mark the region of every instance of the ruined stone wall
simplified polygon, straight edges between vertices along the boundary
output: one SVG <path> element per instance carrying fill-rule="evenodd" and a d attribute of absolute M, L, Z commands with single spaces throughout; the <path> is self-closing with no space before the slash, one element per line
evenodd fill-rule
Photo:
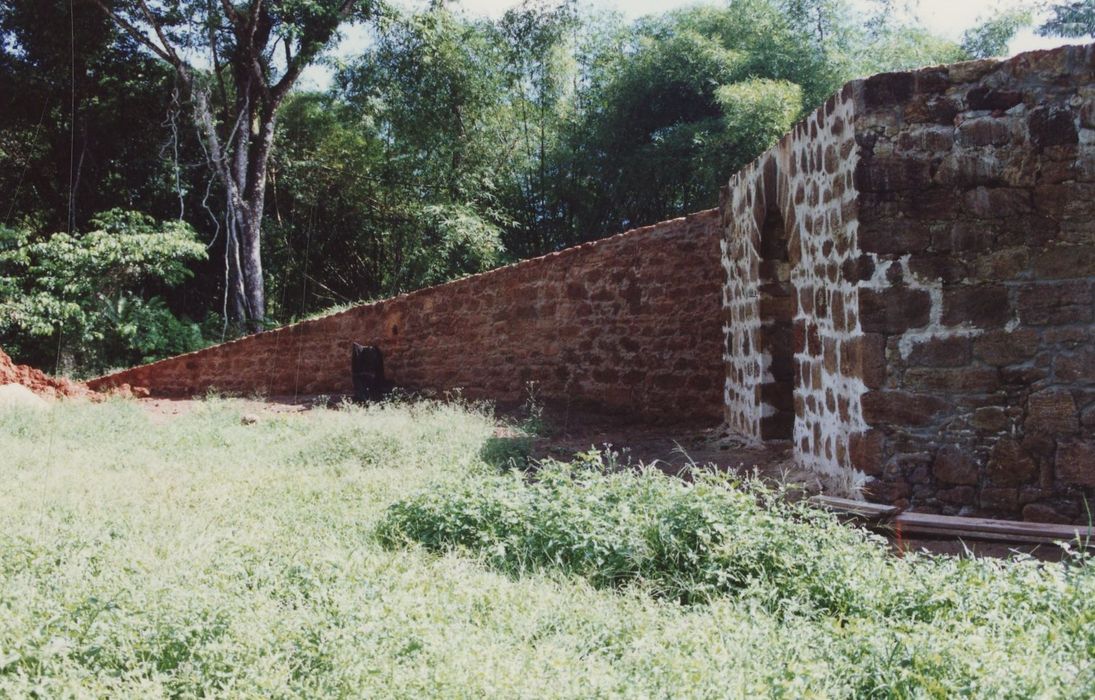
<path fill-rule="evenodd" d="M 510 400 L 524 399 L 527 382 L 536 382 L 541 395 L 647 416 L 717 420 L 721 416 L 723 378 L 719 316 L 719 291 L 723 274 L 719 265 L 717 213 L 713 210 L 637 230 L 464 279 L 123 372 L 90 382 L 96 388 L 124 383 L 147 387 L 159 395 L 195 395 L 211 389 L 277 395 L 350 392 L 350 342 L 378 345 L 384 352 L 387 375 L 402 387 L 439 390 L 460 388 L 466 396 Z"/>
<path fill-rule="evenodd" d="M 864 427 L 860 406 L 865 387 L 862 378 L 857 285 L 845 273 L 860 257 L 857 241 L 857 199 L 852 176 L 858 161 L 853 129 L 855 92 L 848 88 L 794 128 L 774 148 L 731 179 L 723 197 L 724 231 L 721 260 L 728 276 L 723 291 L 726 380 L 726 419 L 729 429 L 750 440 L 791 439 L 798 464 L 827 475 L 854 478 L 849 454 Z M 789 371 L 793 382 L 789 388 L 784 380 Z M 790 319 L 789 329 L 778 319 Z"/>
<path fill-rule="evenodd" d="M 1095 495 L 1095 109 L 1095 45 L 1024 54 L 1004 62 L 984 61 L 873 77 L 856 87 L 857 188 L 859 192 L 859 283 L 860 319 L 872 372 L 862 403 L 868 430 L 861 441 L 867 448 L 854 465 L 878 478 L 875 495 L 924 510 L 1048 520 L 1085 520 L 1084 499 Z"/>
<path fill-rule="evenodd" d="M 871 497 L 922 510 L 1047 520 L 1084 520 L 1086 500 L 1095 495 L 1095 103 L 1095 45 L 1024 54 L 1006 61 L 984 61 L 877 76 L 853 83 L 787 134 L 774 148 L 731 179 L 722 201 L 723 314 L 726 422 L 729 430 L 750 440 L 792 439 L 798 463 L 851 486 L 868 483 Z M 793 413 L 786 410 L 784 335 L 788 313 L 793 321 Z"/>
<path fill-rule="evenodd" d="M 533 380 L 547 395 L 649 416 L 723 417 L 729 431 L 750 441 L 789 440 L 799 464 L 851 486 L 867 485 L 871 497 L 922 510 L 1045 520 L 1084 521 L 1095 493 L 1095 45 L 877 76 L 851 83 L 728 183 L 718 211 L 697 214 L 444 285 L 108 377 L 92 386 L 126 382 L 167 394 L 193 394 L 210 388 L 279 394 L 349 391 L 348 350 L 351 340 L 381 346 L 395 382 L 414 388 L 463 389 L 469 396 L 516 400 Z"/>

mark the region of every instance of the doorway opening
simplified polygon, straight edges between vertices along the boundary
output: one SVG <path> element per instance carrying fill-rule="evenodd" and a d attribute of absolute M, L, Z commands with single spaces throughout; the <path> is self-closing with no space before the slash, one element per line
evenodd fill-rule
<path fill-rule="evenodd" d="M 761 439 L 766 440 L 789 440 L 793 437 L 794 415 L 794 348 L 793 325 L 797 296 L 791 281 L 791 268 L 788 245 L 788 235 L 783 218 L 778 209 L 768 208 L 761 231 L 759 251 L 759 288 L 760 348 L 765 365 L 759 392 L 759 399 L 763 412 L 760 424 Z"/>

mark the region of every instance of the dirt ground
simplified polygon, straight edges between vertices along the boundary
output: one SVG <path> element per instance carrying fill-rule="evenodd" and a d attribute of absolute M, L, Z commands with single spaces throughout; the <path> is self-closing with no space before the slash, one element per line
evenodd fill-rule
<path fill-rule="evenodd" d="M 539 407 L 536 416 L 531 416 L 525 405 L 497 405 L 496 410 L 499 422 L 495 437 L 501 440 L 525 440 L 523 426 L 536 425 L 531 442 L 531 456 L 535 459 L 570 459 L 577 453 L 595 449 L 612 451 L 621 465 L 656 465 L 670 473 L 677 474 L 691 465 L 716 467 L 783 481 L 807 481 L 808 473 L 795 470 L 790 460 L 790 443 L 751 447 L 719 435 L 717 423 L 705 421 L 642 421 L 628 416 L 586 409 L 551 405 Z M 312 410 L 319 402 L 335 406 L 340 399 L 323 396 L 242 398 L 247 411 L 256 415 L 294 413 Z M 194 399 L 148 398 L 140 400 L 140 405 L 159 421 L 191 412 L 200 402 Z"/>

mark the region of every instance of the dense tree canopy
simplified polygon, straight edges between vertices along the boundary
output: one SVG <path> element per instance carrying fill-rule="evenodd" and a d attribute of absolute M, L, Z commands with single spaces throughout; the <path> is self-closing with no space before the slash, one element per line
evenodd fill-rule
<path fill-rule="evenodd" d="M 1050 3 L 1047 8 L 1051 15 L 1039 28 L 1039 33 L 1048 36 L 1056 36 L 1074 38 L 1095 38 L 1095 0 L 1073 0 L 1065 2 Z"/>
<path fill-rule="evenodd" d="M 195 325 L 136 336 L 108 330 L 93 317 L 122 319 L 120 307 L 153 309 L 172 318 L 214 319 L 202 325 L 206 341 L 223 338 L 225 316 L 253 317 L 238 293 L 246 226 L 261 246 L 262 317 L 281 323 L 334 305 L 391 295 L 716 204 L 718 186 L 845 81 L 858 75 L 1000 53 L 1024 16 L 990 17 L 958 43 L 938 38 L 913 21 L 899 0 L 852 6 L 847 0 L 744 0 L 653 15 L 631 23 L 568 0 L 530 0 L 496 20 L 472 18 L 448 2 L 413 11 L 373 2 L 277 2 L 0 0 L 0 225 L 4 226 L 0 342 L 32 362 L 51 365 L 58 344 L 85 370 L 160 356 L 194 344 Z M 104 303 L 80 306 L 80 322 L 58 310 L 69 301 L 40 273 L 58 259 L 48 251 L 84 250 L 90 256 L 113 234 L 135 255 L 166 255 L 188 271 L 187 279 L 129 280 Z M 369 19 L 359 53 L 333 67 L 330 89 L 308 91 L 292 88 L 304 65 L 320 59 L 342 20 Z M 99 213 L 116 209 L 145 212 L 139 225 L 160 235 L 126 238 Z M 1081 27 L 1087 3 L 1067 3 L 1055 17 L 1063 31 Z M 203 250 L 171 247 L 180 239 L 171 219 L 183 221 Z"/>

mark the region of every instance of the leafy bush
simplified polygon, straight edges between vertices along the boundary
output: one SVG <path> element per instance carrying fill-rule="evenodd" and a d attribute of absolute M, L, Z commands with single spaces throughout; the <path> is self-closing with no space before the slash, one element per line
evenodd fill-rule
<path fill-rule="evenodd" d="M 121 365 L 126 366 L 196 349 L 205 344 L 199 325 L 176 317 L 154 291 L 180 284 L 191 276 L 187 263 L 205 258 L 206 250 L 188 225 L 178 220 L 160 223 L 138 212 L 111 210 L 92 218 L 92 230 L 81 234 L 56 233 L 45 237 L 34 236 L 28 231 L 0 227 L 0 335 L 11 352 L 41 364 L 51 364 L 61 352 L 72 359 L 79 370 L 90 373 Z"/>
<path fill-rule="evenodd" d="M 602 459 L 594 451 L 573 464 L 549 462 L 530 479 L 522 474 L 477 474 L 432 488 L 392 504 L 378 530 L 381 541 L 389 545 L 414 542 L 432 551 L 466 550 L 479 556 L 494 567 L 515 575 L 552 569 L 583 577 L 600 587 L 637 583 L 651 592 L 687 603 L 708 602 L 727 594 L 756 601 L 771 612 L 846 617 L 877 616 L 928 621 L 955 615 L 976 618 L 988 617 L 1004 600 L 1045 614 L 1079 604 L 1091 616 L 1095 607 L 1083 597 L 1095 590 L 1095 570 L 1084 555 L 1066 565 L 1044 566 L 1024 560 L 1004 566 L 994 561 L 913 556 L 893 558 L 883 538 L 841 524 L 834 516 L 789 499 L 761 484 L 721 474 L 697 471 L 691 484 L 653 469 L 604 473 Z"/>

